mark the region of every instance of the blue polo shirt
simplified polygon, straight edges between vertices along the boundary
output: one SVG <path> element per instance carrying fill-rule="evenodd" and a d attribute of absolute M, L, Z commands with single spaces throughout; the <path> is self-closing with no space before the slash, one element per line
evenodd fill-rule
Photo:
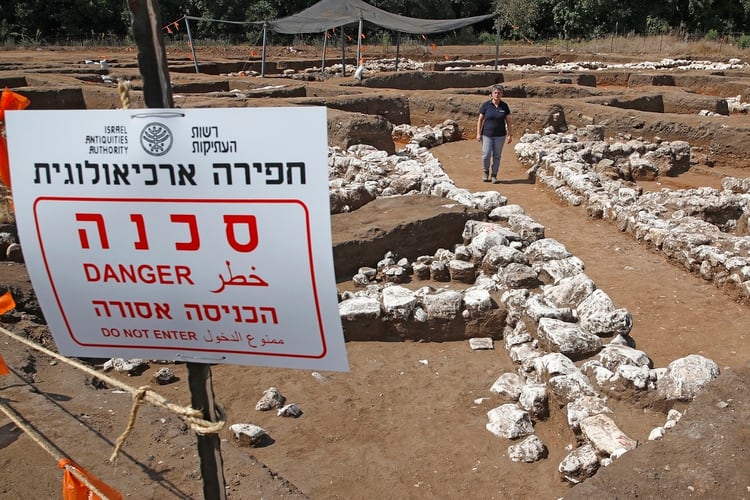
<path fill-rule="evenodd" d="M 507 135 L 505 117 L 510 115 L 510 110 L 506 102 L 501 101 L 497 107 L 493 104 L 491 100 L 487 100 L 480 108 L 479 113 L 484 116 L 484 121 L 482 131 L 482 135 L 490 137 L 501 137 Z"/>

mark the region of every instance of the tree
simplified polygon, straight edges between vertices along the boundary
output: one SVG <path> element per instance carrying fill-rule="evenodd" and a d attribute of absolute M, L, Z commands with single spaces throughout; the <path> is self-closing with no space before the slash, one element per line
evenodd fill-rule
<path fill-rule="evenodd" d="M 498 7 L 500 11 L 501 19 L 500 18 L 502 32 L 507 36 L 534 39 L 538 36 L 537 27 L 541 17 L 540 12 L 541 3 L 535 0 L 504 0 Z"/>

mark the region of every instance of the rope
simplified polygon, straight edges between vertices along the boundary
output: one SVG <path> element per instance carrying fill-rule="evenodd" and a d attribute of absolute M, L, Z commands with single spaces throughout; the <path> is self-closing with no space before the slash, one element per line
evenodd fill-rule
<path fill-rule="evenodd" d="M 118 91 L 122 106 L 123 109 L 130 109 L 130 92 L 132 85 L 130 80 L 118 79 Z"/>
<path fill-rule="evenodd" d="M 0 400 L 0 410 L 18 427 L 22 430 L 38 445 L 59 462 L 65 459 L 54 451 L 48 441 L 30 427 L 23 423 L 18 414 L 3 402 Z M 106 500 L 109 498 L 104 494 L 94 485 L 75 467 L 69 464 L 65 464 L 64 468 L 72 474 L 92 492 L 100 498 Z"/>
<path fill-rule="evenodd" d="M 118 454 L 128 437 L 134 426 L 138 410 L 145 396 L 146 392 L 149 388 L 148 386 L 140 387 L 137 392 L 133 397 L 134 402 L 130 412 L 128 422 L 126 428 L 120 436 L 118 437 L 115 448 L 109 459 L 110 462 L 115 462 Z"/>
<path fill-rule="evenodd" d="M 111 462 L 115 460 L 118 453 L 132 429 L 138 409 L 144 400 L 155 406 L 163 408 L 177 415 L 188 424 L 191 429 L 199 435 L 218 434 L 225 425 L 225 421 L 212 422 L 202 418 L 203 411 L 174 404 L 155 392 L 148 385 L 136 389 L 114 378 L 102 374 L 78 362 L 60 355 L 31 341 L 0 327 L 0 331 L 15 340 L 104 381 L 109 384 L 132 394 L 134 402 L 130 415 L 128 425 L 117 441 L 114 453 L 110 458 Z"/>

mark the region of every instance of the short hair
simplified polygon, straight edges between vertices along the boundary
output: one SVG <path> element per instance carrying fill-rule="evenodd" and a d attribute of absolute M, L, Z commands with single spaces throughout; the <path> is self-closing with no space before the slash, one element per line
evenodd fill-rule
<path fill-rule="evenodd" d="M 498 84 L 495 84 L 491 86 L 491 92 L 498 90 L 502 93 L 503 93 L 503 88 L 502 86 Z"/>

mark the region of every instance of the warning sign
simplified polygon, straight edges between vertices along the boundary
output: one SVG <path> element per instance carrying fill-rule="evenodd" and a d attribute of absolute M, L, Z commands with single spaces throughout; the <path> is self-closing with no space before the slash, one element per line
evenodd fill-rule
<path fill-rule="evenodd" d="M 336 296 L 330 232 L 325 107 L 190 110 L 44 111 L 8 112 L 7 121 L 14 203 L 22 247 L 32 282 L 61 354 L 92 357 L 125 357 L 336 370 L 348 370 Z"/>

